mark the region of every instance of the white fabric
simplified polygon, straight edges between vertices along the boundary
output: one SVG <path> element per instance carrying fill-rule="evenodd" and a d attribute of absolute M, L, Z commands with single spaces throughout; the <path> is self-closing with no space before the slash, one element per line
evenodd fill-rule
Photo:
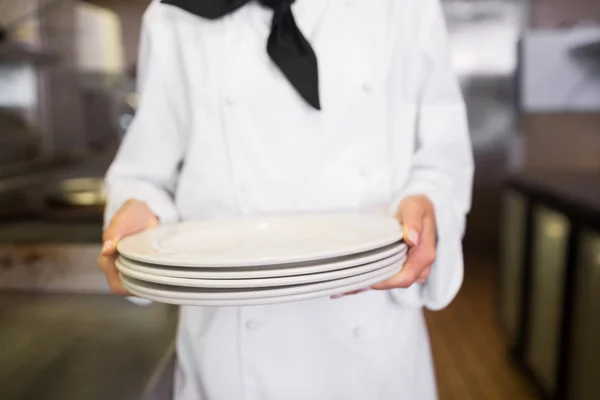
<path fill-rule="evenodd" d="M 448 59 L 445 26 L 439 0 L 392 0 L 352 1 L 298 0 L 293 4 L 296 20 L 318 55 L 322 111 L 311 110 L 272 63 L 265 52 L 271 12 L 255 2 L 220 20 L 208 21 L 156 1 L 151 4 L 144 18 L 139 78 L 140 100 L 138 113 L 107 176 L 109 199 L 106 220 L 130 197 L 145 201 L 164 223 L 226 216 L 318 211 L 383 209 L 394 213 L 400 200 L 408 194 L 425 194 L 435 204 L 438 228 L 438 256 L 427 284 L 390 292 L 370 292 L 337 300 L 324 299 L 265 307 L 211 308 L 181 307 L 175 400 L 330 400 L 334 399 L 433 400 L 437 397 L 427 334 L 421 308 L 441 309 L 455 297 L 463 278 L 461 239 L 470 202 L 473 165 L 464 105 Z"/>

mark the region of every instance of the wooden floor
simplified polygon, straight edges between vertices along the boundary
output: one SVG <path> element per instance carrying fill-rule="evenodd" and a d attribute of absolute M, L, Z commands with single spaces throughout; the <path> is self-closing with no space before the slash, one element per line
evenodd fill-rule
<path fill-rule="evenodd" d="M 427 313 L 433 351 L 436 364 L 440 400 L 524 400 L 535 399 L 533 392 L 528 384 L 507 358 L 507 348 L 499 325 L 496 299 L 497 291 L 493 264 L 489 262 L 483 264 L 467 263 L 464 284 L 455 301 L 447 308 L 441 311 Z"/>

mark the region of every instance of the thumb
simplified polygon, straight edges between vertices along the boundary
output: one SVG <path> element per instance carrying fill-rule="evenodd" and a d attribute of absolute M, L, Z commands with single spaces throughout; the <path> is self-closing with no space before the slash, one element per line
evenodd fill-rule
<path fill-rule="evenodd" d="M 110 256 L 115 254 L 117 250 L 117 245 L 119 241 L 122 237 L 122 233 L 118 231 L 120 231 L 118 222 L 119 218 L 117 217 L 112 219 L 109 225 L 103 233 L 103 238 L 102 255 L 106 256 Z"/>
<path fill-rule="evenodd" d="M 159 227 L 160 226 L 160 222 L 158 218 L 154 217 L 149 220 L 149 221 L 146 229 L 150 229 Z"/>
<path fill-rule="evenodd" d="M 420 205 L 417 201 L 413 201 L 408 198 L 401 203 L 396 216 L 402 225 L 403 227 L 403 239 L 409 246 L 413 247 L 419 244 L 423 228 L 423 222 L 425 214 L 425 210 Z"/>
<path fill-rule="evenodd" d="M 142 231 L 146 229 L 155 228 L 161 224 L 158 219 L 147 206 L 146 204 L 135 200 L 131 200 L 124 204 L 121 208 L 113 217 L 103 234 L 103 254 L 108 255 L 115 254 L 118 241 L 125 237 Z"/>

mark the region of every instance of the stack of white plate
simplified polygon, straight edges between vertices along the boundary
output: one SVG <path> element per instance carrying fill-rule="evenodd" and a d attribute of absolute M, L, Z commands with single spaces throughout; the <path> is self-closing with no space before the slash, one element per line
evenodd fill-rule
<path fill-rule="evenodd" d="M 136 296 L 158 302 L 182 305 L 213 306 L 239 306 L 269 304 L 304 300 L 335 295 L 369 287 L 392 276 L 400 271 L 406 259 L 407 247 L 402 241 L 402 229 L 395 219 L 377 214 L 323 214 L 185 222 L 149 230 L 122 240 L 118 246 L 119 257 L 117 263 L 125 287 Z"/>

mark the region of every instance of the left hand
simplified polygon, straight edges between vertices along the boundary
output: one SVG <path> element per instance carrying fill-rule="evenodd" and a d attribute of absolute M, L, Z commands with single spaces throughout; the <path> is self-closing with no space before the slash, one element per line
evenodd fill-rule
<path fill-rule="evenodd" d="M 431 271 L 431 267 L 436 258 L 436 226 L 435 211 L 432 203 L 426 196 L 420 195 L 407 197 L 402 201 L 395 216 L 403 226 L 404 241 L 409 247 L 407 262 L 399 273 L 390 278 L 367 289 L 363 289 L 343 294 L 334 298 L 360 293 L 370 289 L 381 290 L 386 290 L 398 288 L 407 288 L 415 283 L 425 283 Z"/>

